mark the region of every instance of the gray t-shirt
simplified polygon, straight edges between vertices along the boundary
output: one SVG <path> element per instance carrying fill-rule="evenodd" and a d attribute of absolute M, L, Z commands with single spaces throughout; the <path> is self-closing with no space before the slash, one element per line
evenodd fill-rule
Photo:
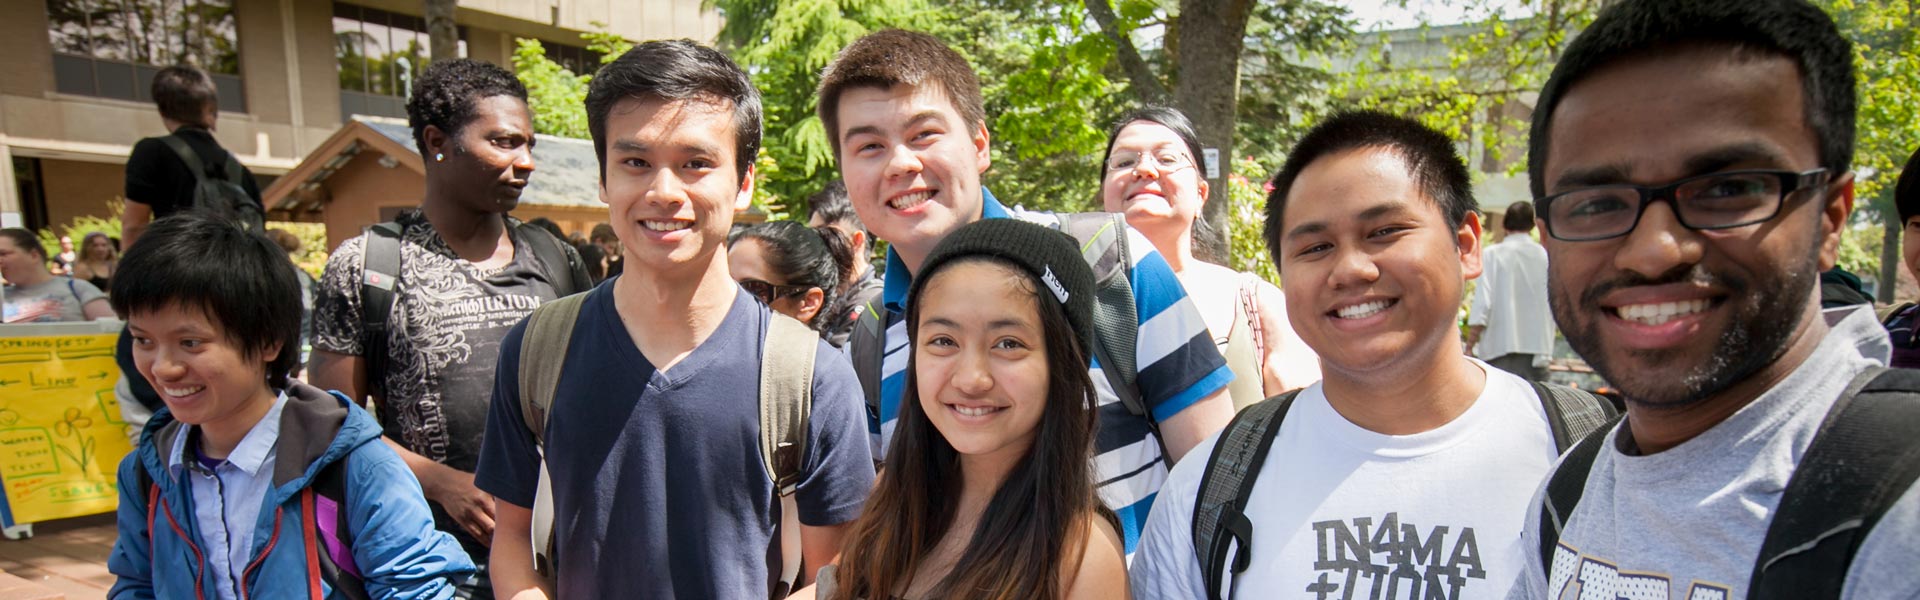
<path fill-rule="evenodd" d="M 19 286 L 8 284 L 4 286 L 4 323 L 26 323 L 72 321 L 86 321 L 83 308 L 87 303 L 106 298 L 105 294 L 89 282 L 62 276 L 56 276 L 33 286 Z"/>
<path fill-rule="evenodd" d="M 1886 363 L 1890 350 L 1888 339 L 1869 307 L 1846 307 L 1824 312 L 1832 329 L 1811 356 L 1773 389 L 1698 437 L 1655 455 L 1633 456 L 1619 451 L 1620 426 L 1611 431 L 1607 446 L 1596 458 L 1582 498 L 1568 520 L 1548 573 L 1536 552 L 1528 552 L 1527 569 L 1508 599 L 1563 598 L 1621 598 L 1671 600 L 1736 600 L 1745 598 L 1753 566 L 1784 488 L 1832 405 L 1853 377 L 1871 366 Z M 1848 573 L 1843 600 L 1920 599 L 1920 573 L 1913 560 L 1920 555 L 1920 487 L 1910 488 L 1867 536 Z M 1523 538 L 1525 548 L 1538 548 L 1537 518 L 1528 518 Z M 1536 493 L 1531 514 L 1537 515 L 1542 495 Z"/>

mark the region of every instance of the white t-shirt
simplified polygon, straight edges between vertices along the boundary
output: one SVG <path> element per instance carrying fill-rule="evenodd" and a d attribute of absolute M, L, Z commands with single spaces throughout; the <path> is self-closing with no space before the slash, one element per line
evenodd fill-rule
<path fill-rule="evenodd" d="M 1556 457 L 1544 410 L 1532 388 L 1522 379 L 1475 361 L 1487 374 L 1487 385 L 1468 411 L 1437 429 L 1409 436 L 1380 435 L 1351 423 L 1332 408 L 1317 382 L 1294 400 L 1254 486 L 1248 517 L 1254 530 L 1250 566 L 1221 591 L 1228 598 L 1414 600 L 1440 596 L 1451 599 L 1503 599 L 1524 565 L 1520 536 L 1529 500 Z M 1192 510 L 1217 435 L 1197 447 L 1172 472 L 1160 494 L 1130 568 L 1134 597 L 1194 600 L 1205 596 L 1204 580 L 1192 548 Z"/>

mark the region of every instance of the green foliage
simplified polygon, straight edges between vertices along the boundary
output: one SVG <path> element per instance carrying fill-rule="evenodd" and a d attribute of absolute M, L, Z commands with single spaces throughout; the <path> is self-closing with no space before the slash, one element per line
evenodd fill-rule
<path fill-rule="evenodd" d="M 535 131 L 539 133 L 581 139 L 589 138 L 584 102 L 591 75 L 575 74 L 547 57 L 540 41 L 535 39 L 519 38 L 512 58 L 513 68 L 527 89 L 529 109 L 533 112 Z"/>
<path fill-rule="evenodd" d="M 325 223 L 287 222 L 275 221 L 267 223 L 267 229 L 281 229 L 293 234 L 301 243 L 301 250 L 290 257 L 298 268 L 306 272 L 317 280 L 323 275 L 328 256 Z"/>
<path fill-rule="evenodd" d="M 1266 194 L 1264 182 L 1244 178 L 1240 173 L 1266 173 L 1267 169 L 1249 157 L 1240 159 L 1228 179 L 1229 193 L 1232 204 L 1228 213 L 1230 221 L 1229 242 L 1231 268 L 1237 271 L 1257 273 L 1263 280 L 1280 285 L 1282 281 L 1266 244 L 1264 234 Z"/>
<path fill-rule="evenodd" d="M 85 236 L 94 232 L 102 232 L 114 239 L 119 239 L 122 230 L 119 215 L 124 211 L 125 201 L 119 197 L 108 202 L 108 217 L 104 218 L 88 215 L 77 216 L 66 224 L 55 225 L 35 232 L 50 259 L 61 251 L 58 242 L 59 236 L 67 236 L 74 242 L 76 254 L 80 251 Z"/>

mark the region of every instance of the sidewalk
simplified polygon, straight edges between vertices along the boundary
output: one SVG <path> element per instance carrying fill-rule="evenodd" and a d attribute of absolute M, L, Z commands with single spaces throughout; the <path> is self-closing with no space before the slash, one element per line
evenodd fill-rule
<path fill-rule="evenodd" d="M 116 537 L 115 514 L 106 514 L 38 523 L 34 524 L 34 537 L 24 540 L 0 540 L 0 571 L 64 594 L 68 600 L 92 600 L 105 598 L 115 578 L 107 571 L 106 564 Z"/>

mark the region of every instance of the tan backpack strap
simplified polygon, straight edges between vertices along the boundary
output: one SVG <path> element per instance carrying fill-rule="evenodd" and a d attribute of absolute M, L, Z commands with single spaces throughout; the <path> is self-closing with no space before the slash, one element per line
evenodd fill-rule
<path fill-rule="evenodd" d="M 777 532 L 781 545 L 780 582 L 773 591 L 772 598 L 782 598 L 793 589 L 801 568 L 802 557 L 797 505 L 794 496 L 805 458 L 811 400 L 813 368 L 819 341 L 818 334 L 798 321 L 777 313 L 772 313 L 762 358 L 759 393 L 761 455 L 781 507 L 781 523 Z"/>
<path fill-rule="evenodd" d="M 530 315 L 521 342 L 518 370 L 520 404 L 527 427 L 536 441 L 540 454 L 540 464 L 530 531 L 537 573 L 550 579 L 553 575 L 553 492 L 544 450 L 544 429 L 556 396 L 573 330 L 586 294 L 575 294 L 542 305 Z"/>

